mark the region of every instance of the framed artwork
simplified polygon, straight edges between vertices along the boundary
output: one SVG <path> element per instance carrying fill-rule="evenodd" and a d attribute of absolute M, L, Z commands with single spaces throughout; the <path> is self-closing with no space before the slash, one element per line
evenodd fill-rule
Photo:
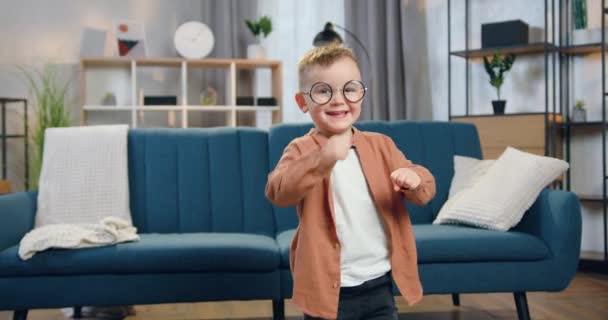
<path fill-rule="evenodd" d="M 146 56 L 146 49 L 145 30 L 142 22 L 122 20 L 114 22 L 114 32 L 116 39 L 118 56 L 126 56 L 139 57 Z"/>
<path fill-rule="evenodd" d="M 108 31 L 106 30 L 97 29 L 88 27 L 84 27 L 81 35 L 80 56 L 85 57 L 89 56 L 94 57 L 101 57 L 107 54 L 112 55 L 112 50 L 114 49 L 107 45 L 108 36 Z"/>

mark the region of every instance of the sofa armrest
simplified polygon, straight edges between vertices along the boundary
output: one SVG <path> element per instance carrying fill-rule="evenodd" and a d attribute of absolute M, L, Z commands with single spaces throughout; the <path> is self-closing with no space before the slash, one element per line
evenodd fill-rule
<path fill-rule="evenodd" d="M 540 238 L 546 243 L 549 248 L 551 256 L 550 259 L 555 260 L 563 272 L 573 275 L 577 268 L 580 255 L 582 226 L 580 202 L 578 198 L 574 193 L 566 191 L 546 189 L 542 191 L 532 206 L 524 216 L 521 222 L 515 227 L 515 231 L 519 231 L 534 235 Z"/>
<path fill-rule="evenodd" d="M 12 246 L 18 244 L 23 236 L 33 228 L 36 209 L 37 192 L 19 192 L 0 196 L 0 251 Z"/>

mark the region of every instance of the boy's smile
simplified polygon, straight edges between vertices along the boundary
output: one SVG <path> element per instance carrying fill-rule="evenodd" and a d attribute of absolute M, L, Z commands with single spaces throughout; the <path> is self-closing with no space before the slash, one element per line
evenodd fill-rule
<path fill-rule="evenodd" d="M 306 71 L 302 82 L 303 86 L 300 93 L 296 94 L 296 101 L 303 112 L 309 112 L 314 123 L 318 130 L 327 137 L 342 133 L 351 128 L 360 116 L 362 100 L 355 102 L 351 102 L 343 96 L 348 93 L 344 86 L 353 80 L 361 81 L 361 77 L 359 69 L 356 63 L 347 56 L 338 60 L 329 66 L 313 65 Z M 320 82 L 328 84 L 330 88 L 325 88 L 323 92 L 331 96 L 328 102 L 323 104 L 319 104 L 312 99 L 310 91 L 311 87 Z M 331 90 L 333 94 L 326 92 Z"/>

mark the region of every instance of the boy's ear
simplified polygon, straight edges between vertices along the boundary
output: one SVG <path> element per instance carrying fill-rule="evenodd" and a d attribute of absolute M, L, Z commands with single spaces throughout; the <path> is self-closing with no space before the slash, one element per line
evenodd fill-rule
<path fill-rule="evenodd" d="M 296 103 L 297 103 L 302 112 L 306 113 L 308 110 L 308 106 L 306 106 L 306 103 L 304 97 L 302 93 L 296 93 L 295 96 Z"/>

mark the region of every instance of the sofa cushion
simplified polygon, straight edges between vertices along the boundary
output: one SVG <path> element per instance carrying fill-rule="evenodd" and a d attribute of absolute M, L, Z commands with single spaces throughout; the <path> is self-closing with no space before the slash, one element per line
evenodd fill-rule
<path fill-rule="evenodd" d="M 428 224 L 414 226 L 419 263 L 479 262 L 502 261 L 531 261 L 542 260 L 548 256 L 549 250 L 545 243 L 540 239 L 529 234 L 514 231 L 508 232 L 502 232 L 455 225 L 435 225 Z"/>
<path fill-rule="evenodd" d="M 228 233 L 187 233 L 183 234 L 141 234 L 141 240 L 137 242 L 119 244 L 114 246 L 74 250 L 55 249 L 39 253 L 29 260 L 23 262 L 18 256 L 18 246 L 14 246 L 0 252 L 0 273 L 4 276 L 105 274 L 156 273 L 187 272 L 214 272 L 272 271 L 278 268 L 280 259 L 278 246 L 273 238 L 261 235 Z"/>
<path fill-rule="evenodd" d="M 439 225 L 426 224 L 413 226 L 416 239 L 419 263 L 481 262 L 502 261 L 535 261 L 544 259 L 548 256 L 549 250 L 545 243 L 540 239 L 528 234 L 520 232 L 501 232 L 456 225 Z M 289 255 L 290 245 L 296 229 L 281 232 L 277 237 L 281 255 L 281 268 L 289 268 Z"/>
<path fill-rule="evenodd" d="M 527 210 L 532 205 L 542 190 L 569 168 L 568 163 L 559 159 L 540 156 L 519 150 L 508 146 L 505 151 L 478 181 L 470 188 L 457 193 L 446 202 L 433 223 L 438 224 L 463 224 L 495 230 L 506 231 L 518 224 Z"/>
<path fill-rule="evenodd" d="M 141 233 L 186 233 L 207 232 L 260 234 L 274 237 L 276 233 L 275 229 L 272 206 L 265 196 L 264 192 L 268 174 L 268 136 L 265 130 L 241 127 L 237 128 L 192 128 L 187 130 L 167 128 L 142 128 L 129 130 L 129 186 L 131 209 L 134 224 Z"/>
<path fill-rule="evenodd" d="M 497 161 L 495 160 L 482 160 L 474 158 L 455 155 L 454 158 L 454 175 L 450 186 L 448 200 L 458 193 L 472 188 L 486 173 L 491 166 Z"/>
<path fill-rule="evenodd" d="M 277 237 L 277 241 L 279 248 L 281 257 L 280 266 L 282 268 L 289 268 L 290 264 L 290 251 L 291 243 L 297 229 L 291 229 L 280 233 Z"/>

